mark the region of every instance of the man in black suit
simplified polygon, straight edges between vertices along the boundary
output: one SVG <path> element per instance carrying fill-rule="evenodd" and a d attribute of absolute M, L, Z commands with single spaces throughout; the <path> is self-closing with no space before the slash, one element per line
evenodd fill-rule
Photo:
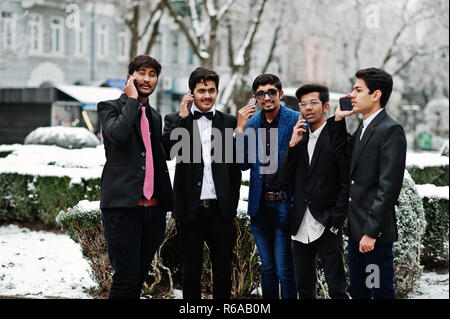
<path fill-rule="evenodd" d="M 162 119 L 159 113 L 149 105 L 148 98 L 155 90 L 161 70 L 159 62 L 149 56 L 141 55 L 136 57 L 130 62 L 126 85 L 120 99 L 100 102 L 97 107 L 103 133 L 106 161 L 102 174 L 100 187 L 102 220 L 109 257 L 114 273 L 108 298 L 138 298 L 152 261 L 154 255 L 164 236 L 166 223 L 166 213 L 173 208 L 173 195 L 163 147 L 161 143 Z"/>
<path fill-rule="evenodd" d="M 350 275 L 350 292 L 352 299 L 395 299 L 393 244 L 398 238 L 395 211 L 395 207 L 402 187 L 405 165 L 407 144 L 403 128 L 387 114 L 385 109 L 393 88 L 392 76 L 383 70 L 374 68 L 360 70 L 356 74 L 357 79 L 350 97 L 352 98 L 353 111 L 343 111 L 338 108 L 335 114 L 336 122 L 355 113 L 361 113 L 364 119 L 349 141 L 351 157 L 348 222 L 349 220 L 349 232 L 348 259 Z"/>
<path fill-rule="evenodd" d="M 216 110 L 214 105 L 218 94 L 219 76 L 213 71 L 199 67 L 189 77 L 189 86 L 191 93 L 184 96 L 180 106 L 180 112 L 165 116 L 163 139 L 168 160 L 178 155 L 174 181 L 175 206 L 174 215 L 177 225 L 183 257 L 183 298 L 188 299 L 201 299 L 201 279 L 204 241 L 208 244 L 213 274 L 213 299 L 229 299 L 231 295 L 231 272 L 232 254 L 235 240 L 234 219 L 239 201 L 241 173 L 234 159 L 233 132 L 236 127 L 237 121 L 235 117 Z M 178 137 L 184 135 L 184 140 Z M 181 145 L 181 149 L 176 148 Z"/>
<path fill-rule="evenodd" d="M 297 123 L 294 128 L 288 151 L 285 156 L 280 171 L 280 180 L 285 184 L 293 183 L 294 191 L 294 208 L 290 216 L 289 222 L 292 239 L 291 243 L 297 287 L 300 299 L 315 299 L 317 295 L 317 255 L 322 263 L 330 297 L 334 299 L 347 299 L 346 286 L 346 279 L 343 261 L 343 248 L 342 229 L 347 215 L 348 197 L 348 174 L 350 162 L 341 155 L 345 150 L 346 133 L 344 121 L 335 122 L 333 117 L 326 121 L 326 114 L 329 109 L 329 91 L 327 87 L 317 84 L 307 84 L 297 90 L 296 95 L 299 100 L 301 114 Z"/>

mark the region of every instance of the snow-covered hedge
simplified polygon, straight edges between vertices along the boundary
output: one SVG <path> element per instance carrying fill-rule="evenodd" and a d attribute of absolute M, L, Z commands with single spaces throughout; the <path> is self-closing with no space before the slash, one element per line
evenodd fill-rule
<path fill-rule="evenodd" d="M 449 186 L 449 158 L 438 153 L 430 153 L 426 152 L 420 153 L 415 153 L 411 152 L 407 154 L 407 159 L 406 163 L 407 169 L 415 183 L 418 185 L 431 184 L 438 186 Z"/>
<path fill-rule="evenodd" d="M 422 200 L 426 216 L 427 225 L 423 241 L 422 263 L 429 269 L 448 267 L 449 261 L 449 249 L 448 245 L 449 237 L 449 215 L 448 211 L 449 205 L 449 186 L 439 187 L 433 185 L 418 185 L 417 187 Z"/>
<path fill-rule="evenodd" d="M 55 145 L 63 148 L 72 149 L 79 149 L 87 147 L 96 147 L 101 144 L 97 137 L 87 129 L 82 127 L 74 127 L 56 126 L 54 127 L 40 127 L 29 133 L 25 139 L 24 144 L 51 145 Z"/>
<path fill-rule="evenodd" d="M 422 240 L 424 235 L 426 226 L 425 213 L 420 196 L 410 175 L 405 170 L 405 176 L 402 189 L 398 201 L 398 206 L 396 206 L 396 214 L 399 238 L 393 247 L 394 257 L 395 284 L 398 296 L 405 296 L 412 291 L 415 283 L 420 277 L 422 272 L 422 268 L 420 264 L 420 253 Z"/>

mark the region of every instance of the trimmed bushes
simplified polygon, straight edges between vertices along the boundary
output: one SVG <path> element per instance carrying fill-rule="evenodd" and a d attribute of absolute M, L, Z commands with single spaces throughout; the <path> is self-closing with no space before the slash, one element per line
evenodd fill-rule
<path fill-rule="evenodd" d="M 423 205 L 425 209 L 427 225 L 423 241 L 423 246 L 424 246 L 422 258 L 422 264 L 428 269 L 449 267 L 449 249 L 448 245 L 449 235 L 449 216 L 448 209 L 449 202 L 447 198 L 431 197 L 423 197 Z"/>
<path fill-rule="evenodd" d="M 408 166 L 408 171 L 415 183 L 419 185 L 426 184 L 433 184 L 437 186 L 449 186 L 449 165 L 443 166 L 439 166 L 419 167 L 414 165 L 412 166 Z"/>
<path fill-rule="evenodd" d="M 60 210 L 64 210 L 77 204 L 80 200 L 87 199 L 92 201 L 99 200 L 99 179 L 81 180 L 80 184 L 71 183 L 71 179 L 67 177 L 36 176 L 4 173 L 0 175 L 0 217 L 0 222 L 29 221 L 40 221 L 48 226 L 53 227 L 57 226 L 55 219 Z"/>

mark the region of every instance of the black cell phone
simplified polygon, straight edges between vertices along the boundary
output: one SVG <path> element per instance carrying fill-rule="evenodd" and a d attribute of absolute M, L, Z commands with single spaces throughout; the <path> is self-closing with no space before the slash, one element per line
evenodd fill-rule
<path fill-rule="evenodd" d="M 350 97 L 344 97 L 339 99 L 340 109 L 343 111 L 352 111 L 353 109 L 353 107 L 352 102 Z"/>
<path fill-rule="evenodd" d="M 193 105 L 194 101 L 189 101 L 188 103 L 188 107 L 187 105 L 188 109 L 191 109 L 192 105 Z M 189 94 L 192 94 L 191 90 L 190 92 L 189 90 Z"/>
<path fill-rule="evenodd" d="M 133 82 L 137 90 L 138 86 L 138 81 L 135 79 Z"/>

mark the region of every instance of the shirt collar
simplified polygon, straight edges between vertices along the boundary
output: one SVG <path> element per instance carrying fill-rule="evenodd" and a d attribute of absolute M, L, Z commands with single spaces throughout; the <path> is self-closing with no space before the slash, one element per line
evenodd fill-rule
<path fill-rule="evenodd" d="M 315 136 L 313 137 L 318 138 L 323 130 L 327 123 L 327 121 L 325 121 L 318 129 L 313 132 L 312 133 L 310 128 L 309 127 L 310 136 Z"/>
<path fill-rule="evenodd" d="M 195 111 L 197 111 L 202 113 L 204 112 L 201 112 L 199 108 L 194 104 L 192 104 L 191 111 L 191 112 L 193 115 Z M 213 112 L 213 115 L 215 115 L 216 111 L 216 107 L 214 104 L 213 107 L 207 112 Z"/>
<path fill-rule="evenodd" d="M 366 128 L 368 127 L 373 120 L 383 109 L 382 107 L 381 109 L 376 112 L 370 116 L 366 119 L 363 120 L 363 127 Z"/>
<path fill-rule="evenodd" d="M 267 119 L 266 118 L 265 113 L 263 110 L 261 113 L 261 124 L 263 125 L 270 124 L 274 124 L 279 123 L 280 118 L 281 114 L 281 106 L 280 108 L 277 115 L 272 122 L 273 123 L 268 123 Z"/>

